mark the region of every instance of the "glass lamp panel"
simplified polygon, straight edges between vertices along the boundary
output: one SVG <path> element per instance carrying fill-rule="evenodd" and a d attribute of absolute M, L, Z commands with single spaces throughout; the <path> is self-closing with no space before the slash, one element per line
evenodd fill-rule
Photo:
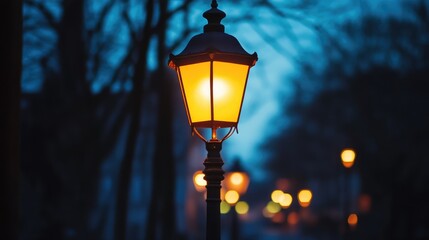
<path fill-rule="evenodd" d="M 214 121 L 231 122 L 238 122 L 239 115 L 244 92 L 249 66 L 240 64 L 214 61 L 213 66 L 213 80 L 214 110 Z"/>
<path fill-rule="evenodd" d="M 204 63 L 199 63 L 181 66 L 180 65 L 180 69 L 182 85 L 184 93 L 184 97 L 187 102 L 188 112 L 189 110 L 188 116 L 191 123 L 207 121 L 211 120 L 210 90 L 210 62 L 202 62 Z"/>

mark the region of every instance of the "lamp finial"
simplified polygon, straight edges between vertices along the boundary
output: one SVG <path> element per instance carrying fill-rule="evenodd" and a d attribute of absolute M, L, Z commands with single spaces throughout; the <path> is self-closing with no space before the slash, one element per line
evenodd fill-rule
<path fill-rule="evenodd" d="M 222 11 L 217 8 L 218 4 L 216 0 L 212 0 L 211 7 L 213 7 L 205 12 L 204 11 L 203 17 L 207 19 L 209 23 L 204 26 L 204 32 L 224 32 L 224 27 L 225 26 L 220 23 L 222 19 L 226 16 L 225 12 Z"/>

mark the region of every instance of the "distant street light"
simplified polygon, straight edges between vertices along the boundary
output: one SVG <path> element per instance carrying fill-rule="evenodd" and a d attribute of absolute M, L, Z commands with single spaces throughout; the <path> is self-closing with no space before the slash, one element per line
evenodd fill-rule
<path fill-rule="evenodd" d="M 298 194 L 298 200 L 301 207 L 307 207 L 309 206 L 312 199 L 312 193 L 311 191 L 307 189 L 302 189 Z"/>
<path fill-rule="evenodd" d="M 357 214 L 353 213 L 351 215 L 350 213 L 347 219 L 347 223 L 348 222 L 350 228 L 355 228 L 358 222 L 358 218 Z"/>
<path fill-rule="evenodd" d="M 356 154 L 354 150 L 352 149 L 344 149 L 341 153 L 341 157 L 342 163 L 345 168 L 351 168 L 353 165 L 355 160 Z"/>
<path fill-rule="evenodd" d="M 350 196 L 349 192 L 351 192 L 350 187 L 351 183 L 350 174 L 351 169 L 354 164 L 356 157 L 356 153 L 354 149 L 350 148 L 346 148 L 341 151 L 341 152 L 340 156 L 342 164 L 345 168 L 344 183 L 344 201 L 343 220 L 340 222 L 346 221 L 346 217 L 347 219 L 347 223 L 344 223 L 345 227 L 344 228 L 344 235 L 347 240 L 349 233 L 349 228 L 356 225 L 357 223 L 357 215 L 355 214 L 350 214 L 349 216 L 350 208 Z M 351 215 L 352 223 L 354 223 L 353 222 L 356 216 L 356 224 L 355 224 L 350 224 L 350 217 Z"/>
<path fill-rule="evenodd" d="M 240 163 L 241 162 L 237 159 L 236 158 L 231 168 L 228 173 L 225 174 L 225 185 L 226 189 L 230 190 L 234 190 L 240 195 L 242 195 L 246 193 L 250 181 L 247 173 L 243 168 Z"/>
<path fill-rule="evenodd" d="M 204 192 L 206 189 L 207 182 L 206 181 L 204 178 L 204 174 L 201 170 L 194 172 L 193 179 L 195 181 L 193 181 L 195 189 L 199 192 Z"/>
<path fill-rule="evenodd" d="M 182 52 L 177 55 L 170 54 L 169 65 L 177 73 L 188 121 L 193 133 L 205 142 L 208 155 L 204 162 L 205 167 L 204 171 L 207 191 L 207 208 L 206 239 L 219 240 L 221 227 L 220 220 L 220 190 L 224 172 L 222 169 L 223 161 L 220 155 L 223 141 L 232 135 L 237 127 L 244 97 L 250 68 L 256 64 L 257 54 L 250 54 L 246 52 L 236 38 L 224 32 L 224 26 L 219 22 L 227 15 L 217 8 L 217 0 L 212 0 L 211 8 L 202 15 L 208 20 L 208 24 L 204 26 L 204 33 L 194 36 Z M 211 129 L 211 137 L 208 141 L 197 128 L 204 128 Z M 218 128 L 229 128 L 229 132 L 222 138 L 218 139 L 217 132 Z"/>

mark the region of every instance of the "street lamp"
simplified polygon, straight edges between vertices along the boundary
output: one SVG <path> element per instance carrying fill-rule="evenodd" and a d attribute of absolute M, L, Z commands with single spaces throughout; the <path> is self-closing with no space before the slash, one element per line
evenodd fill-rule
<path fill-rule="evenodd" d="M 341 152 L 340 156 L 342 164 L 345 168 L 344 185 L 344 203 L 343 216 L 345 220 L 347 217 L 347 222 L 349 222 L 350 201 L 350 197 L 349 193 L 350 189 L 348 189 L 350 186 L 350 173 L 351 169 L 354 164 L 356 156 L 356 153 L 354 149 L 350 148 L 346 148 L 341 151 Z M 344 238 L 347 239 L 349 234 L 349 227 L 353 225 L 351 224 L 344 223 L 345 227 L 344 232 Z"/>
<path fill-rule="evenodd" d="M 312 198 L 312 193 L 311 191 L 307 189 L 302 189 L 304 190 L 299 191 L 298 196 L 298 201 L 301 207 L 305 207 L 304 208 L 309 206 L 311 202 Z"/>
<path fill-rule="evenodd" d="M 204 170 L 207 192 L 207 208 L 206 239 L 220 239 L 220 190 L 224 172 L 222 169 L 223 161 L 220 155 L 223 141 L 232 135 L 238 124 L 250 68 L 255 65 L 257 58 L 257 53 L 250 54 L 246 52 L 236 38 L 224 32 L 224 27 L 220 22 L 227 15 L 217 8 L 217 0 L 212 0 L 211 9 L 203 13 L 203 17 L 208 20 L 208 24 L 204 26 L 204 32 L 193 37 L 182 52 L 176 55 L 170 54 L 168 65 L 176 71 L 189 124 L 193 133 L 205 142 L 208 153 L 204 163 Z M 211 137 L 208 141 L 197 128 L 211 129 Z M 218 128 L 229 128 L 228 133 L 220 139 L 216 136 Z"/>
<path fill-rule="evenodd" d="M 341 158 L 343 166 L 346 168 L 351 168 L 353 166 L 356 155 L 355 151 L 352 149 L 347 148 L 347 149 L 342 150 L 341 154 Z"/>

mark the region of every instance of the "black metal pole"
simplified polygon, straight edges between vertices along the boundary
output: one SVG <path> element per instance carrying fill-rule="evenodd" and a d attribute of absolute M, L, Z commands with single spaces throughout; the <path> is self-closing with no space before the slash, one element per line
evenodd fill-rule
<path fill-rule="evenodd" d="M 231 240 L 237 240 L 239 239 L 239 235 L 240 229 L 238 215 L 236 211 L 234 210 L 232 210 L 232 216 L 231 233 Z"/>
<path fill-rule="evenodd" d="M 218 140 L 211 140 L 208 142 L 206 142 L 206 148 L 208 152 L 207 157 L 204 162 L 205 168 L 203 172 L 205 175 L 207 194 L 206 202 L 207 204 L 206 229 L 206 240 L 220 240 L 221 227 L 220 214 L 220 203 L 221 201 L 220 196 L 221 182 L 224 178 L 223 174 L 224 174 L 222 167 L 224 163 L 220 155 L 220 152 L 222 148 L 222 142 Z"/>

